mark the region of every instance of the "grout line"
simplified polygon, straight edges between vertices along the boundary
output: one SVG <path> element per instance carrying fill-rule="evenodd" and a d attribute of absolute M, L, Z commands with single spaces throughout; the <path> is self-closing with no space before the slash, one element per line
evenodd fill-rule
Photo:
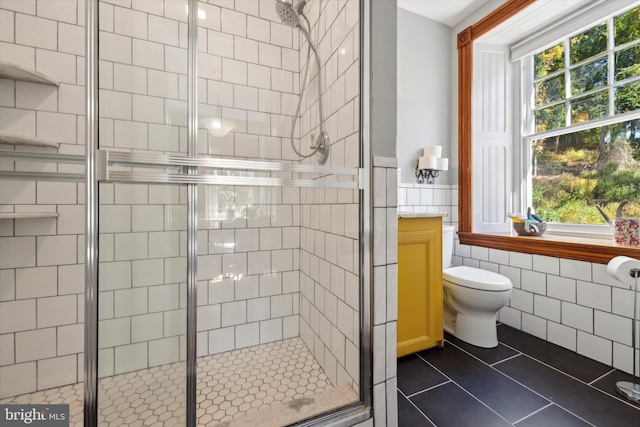
<path fill-rule="evenodd" d="M 482 363 L 542 398 L 550 403 L 515 422 L 510 424 L 514 425 L 553 405 L 592 426 L 594 425 L 575 413 L 560 405 L 552 401 L 536 391 L 525 385 L 501 371 L 495 368 L 496 365 L 522 355 L 579 382 L 588 387 L 594 389 L 608 397 L 613 398 L 626 404 L 637 410 L 640 410 L 638 406 L 624 400 L 605 391 L 591 385 L 616 370 L 612 369 L 589 383 L 587 383 L 540 360 L 515 348 L 501 342 L 502 345 L 517 352 L 517 354 L 492 364 L 488 364 L 459 346 L 447 340 L 449 344 L 478 360 Z M 449 382 L 453 383 L 493 412 L 504 419 L 502 416 L 478 399 L 474 395 L 454 381 L 420 355 L 415 354 L 422 360 L 450 381 L 445 382 L 413 394 L 412 393 L 411 397 L 436 388 Z"/>
<path fill-rule="evenodd" d="M 551 402 L 547 405 L 546 405 L 539 409 L 533 412 L 518 420 L 513 423 L 514 425 L 525 420 L 538 413 L 552 406 L 554 406 L 554 403 Z"/>
<path fill-rule="evenodd" d="M 484 361 L 470 352 L 450 341 L 446 341 L 450 344 L 473 358 L 490 367 L 492 366 L 492 365 Z M 516 351 L 518 354 L 509 357 L 509 358 L 502 360 L 502 361 L 510 359 L 523 354 L 525 354 L 520 351 L 512 348 L 512 350 Z M 497 361 L 499 362 L 494 362 L 494 364 L 500 363 L 501 361 Z"/>
<path fill-rule="evenodd" d="M 513 424 L 505 418 L 479 399 L 474 395 L 459 384 L 455 381 L 450 378 L 446 375 L 440 370 L 425 359 L 418 355 L 422 360 L 434 369 L 447 378 L 449 378 L 450 382 L 454 384 L 462 390 L 469 395 L 475 400 L 495 414 L 500 418 L 504 420 L 509 424 Z"/>
<path fill-rule="evenodd" d="M 590 386 L 591 386 L 596 382 L 608 375 L 616 371 L 616 369 L 614 368 L 604 374 L 588 383 L 586 383 Z"/>
<path fill-rule="evenodd" d="M 519 353 L 498 361 L 491 364 L 488 364 L 488 366 L 493 367 L 498 364 L 502 363 L 517 357 L 523 355 L 523 353 Z"/>
<path fill-rule="evenodd" d="M 545 400 L 550 402 L 552 401 L 545 396 L 533 389 L 494 367 L 483 362 L 492 369 L 501 374 L 530 391 L 539 396 Z M 531 356 L 505 344 L 500 343 L 520 353 L 518 356 L 523 356 L 527 357 L 544 365 L 549 366 L 542 362 L 539 361 Z M 563 410 L 588 423 L 588 424 L 593 425 L 578 415 L 564 407 L 554 402 L 551 402 Z M 553 367 L 550 366 L 549 367 L 557 371 L 572 378 L 571 376 Z M 576 379 L 576 380 L 589 387 L 589 385 L 581 381 Z M 468 354 L 470 354 L 463 349 L 459 349 Z M 603 393 L 608 395 L 606 392 L 599 390 Z M 453 344 L 451 344 L 458 348 L 461 348 Z M 474 358 L 476 356 L 470 355 Z"/>
<path fill-rule="evenodd" d="M 555 406 L 563 410 L 579 419 L 589 425 L 594 427 L 598 427 L 584 419 L 583 418 L 568 410 L 555 403 L 550 403 L 550 404 L 542 408 L 513 423 L 514 425 L 525 420 L 538 413 L 550 407 Z"/>
<path fill-rule="evenodd" d="M 478 360 L 485 365 L 489 367 L 489 368 L 511 380 L 544 399 L 545 400 L 551 402 L 548 398 L 529 387 L 515 379 L 511 377 L 505 373 L 488 364 L 467 351 L 459 347 L 452 343 L 449 343 L 463 352 Z M 518 356 L 523 356 L 530 357 L 524 353 L 518 351 L 518 350 L 511 348 L 515 351 L 517 351 L 520 353 L 509 358 L 512 359 Z"/>
<path fill-rule="evenodd" d="M 448 379 L 448 380 L 438 384 L 424 389 L 409 395 L 406 395 L 407 398 L 411 398 L 418 395 L 428 391 L 432 390 L 441 386 L 449 383 L 453 381 L 450 379 Z"/>
<path fill-rule="evenodd" d="M 599 392 L 610 398 L 617 400 L 635 409 L 640 411 L 640 407 L 628 401 L 598 388 L 565 372 L 542 361 L 532 356 L 522 352 L 522 355 L 570 378 L 588 387 L 589 388 Z M 502 344 L 512 349 L 517 351 L 517 349 L 503 343 Z M 607 375 L 616 369 L 611 370 L 599 378 Z M 505 375 L 513 380 L 517 382 L 516 380 L 503 373 Z M 558 405 L 560 407 L 570 413 L 567 409 Z M 596 381 L 597 379 L 592 381 Z"/>
<path fill-rule="evenodd" d="M 402 392 L 398 387 L 397 390 L 401 395 L 405 397 L 405 398 L 413 407 L 417 409 L 419 413 L 425 417 L 434 427 L 437 427 L 435 423 L 418 407 L 411 401 L 409 397 Z M 411 396 L 413 396 L 419 393 L 416 393 Z"/>

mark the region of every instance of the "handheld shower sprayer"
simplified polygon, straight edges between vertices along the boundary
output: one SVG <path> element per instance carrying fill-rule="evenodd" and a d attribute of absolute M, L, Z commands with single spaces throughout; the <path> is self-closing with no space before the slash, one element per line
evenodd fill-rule
<path fill-rule="evenodd" d="M 300 30 L 308 42 L 307 61 L 304 72 L 304 77 L 301 86 L 301 91 L 292 124 L 290 140 L 291 146 L 296 155 L 302 158 L 308 158 L 318 153 L 317 161 L 322 164 L 326 162 L 329 152 L 329 138 L 327 133 L 323 129 L 324 120 L 323 113 L 321 96 L 322 92 L 321 81 L 321 68 L 322 66 L 318 52 L 311 39 L 310 34 L 310 24 L 306 16 L 304 15 L 303 10 L 306 5 L 306 0 L 300 0 L 294 5 L 284 0 L 276 0 L 275 9 L 283 24 Z M 319 135 L 317 138 L 311 135 L 312 143 L 310 148 L 314 151 L 307 155 L 302 154 L 296 147 L 294 143 L 294 138 L 295 128 L 300 112 L 301 105 L 307 81 L 311 51 L 314 53 L 317 66 L 317 73 L 316 77 L 318 89 L 318 109 L 320 122 L 319 125 Z M 306 22 L 307 28 L 302 23 L 301 18 Z"/>
<path fill-rule="evenodd" d="M 276 11 L 280 18 L 283 24 L 287 25 L 293 28 L 301 27 L 299 16 L 303 14 L 303 10 L 306 5 L 306 0 L 300 0 L 295 6 L 291 3 L 285 0 L 276 0 Z"/>

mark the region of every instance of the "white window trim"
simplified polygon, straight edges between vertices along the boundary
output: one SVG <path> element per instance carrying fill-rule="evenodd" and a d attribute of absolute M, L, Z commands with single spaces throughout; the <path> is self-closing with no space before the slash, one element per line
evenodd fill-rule
<path fill-rule="evenodd" d="M 511 60 L 514 62 L 534 53 L 553 46 L 566 37 L 567 34 L 577 34 L 595 25 L 600 21 L 607 17 L 615 15 L 640 5 L 640 1 L 636 0 L 599 0 L 591 4 L 588 4 L 584 7 L 559 20 L 556 24 L 549 28 L 544 28 L 521 41 L 511 46 Z"/>
<path fill-rule="evenodd" d="M 568 18 L 574 31 L 569 31 L 561 25 L 554 27 L 547 33 L 543 33 L 544 44 L 534 38 L 530 38 L 512 47 L 512 60 L 516 51 L 519 55 L 520 79 L 520 92 L 522 109 L 520 134 L 521 146 L 521 157 L 519 178 L 520 184 L 513 187 L 521 189 L 521 202 L 520 211 L 524 212 L 532 203 L 532 172 L 531 168 L 532 156 L 530 145 L 532 140 L 567 134 L 640 118 L 640 110 L 616 115 L 614 105 L 615 87 L 633 83 L 640 80 L 640 75 L 614 83 L 615 64 L 613 60 L 613 53 L 640 43 L 636 41 L 617 46 L 613 46 L 613 17 L 618 15 L 639 5 L 640 1 L 626 2 L 623 7 L 617 6 L 617 10 L 609 12 L 607 19 L 609 34 L 607 52 L 592 57 L 572 65 L 568 60 L 569 50 L 565 46 L 565 64 L 570 64 L 554 74 L 569 75 L 570 70 L 602 57 L 608 57 L 608 85 L 572 96 L 567 92 L 565 99 L 538 107 L 535 106 L 535 82 L 549 78 L 550 76 L 534 79 L 533 72 L 533 57 L 535 53 L 555 45 L 570 38 L 603 22 L 603 18 L 593 21 L 592 15 L 601 8 L 597 6 L 578 17 Z M 571 125 L 570 108 L 570 101 L 602 91 L 608 91 L 608 100 L 607 117 L 582 123 Z M 610 238 L 612 228 L 608 225 L 557 223 L 550 222 L 547 230 L 552 234 L 579 234 L 596 238 Z M 562 103 L 566 105 L 565 127 L 535 133 L 535 111 Z M 546 47 L 532 50 L 526 55 L 521 53 L 535 45 Z M 555 36 L 561 32 L 565 33 L 550 43 L 549 32 Z M 570 79 L 565 76 L 565 88 L 570 88 Z M 611 8 L 612 1 L 599 6 Z M 585 25 L 587 21 L 592 23 Z"/>

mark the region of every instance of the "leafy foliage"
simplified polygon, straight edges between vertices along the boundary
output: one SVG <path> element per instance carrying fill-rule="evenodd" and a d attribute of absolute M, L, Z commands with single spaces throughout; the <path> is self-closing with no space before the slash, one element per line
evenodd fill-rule
<path fill-rule="evenodd" d="M 533 172 L 533 204 L 537 213 L 547 221 L 584 224 L 597 224 L 605 222 L 594 206 L 598 203 L 613 219 L 617 205 L 623 200 L 640 201 L 640 119 L 628 121 L 538 140 L 532 142 Z M 631 80 L 640 75 L 640 6 L 612 19 L 615 46 L 626 46 L 614 54 L 614 112 L 608 112 L 609 90 L 604 89 L 579 98 L 571 98 L 569 103 L 572 124 L 627 112 L 640 110 L 640 81 Z M 558 72 L 565 69 L 565 44 L 561 43 L 534 56 L 535 78 L 535 106 L 544 107 L 535 111 L 536 132 L 541 132 L 566 126 L 565 103 L 552 104 L 564 99 L 565 89 L 564 74 Z M 601 55 L 607 51 L 608 23 L 605 22 L 569 39 L 568 55 L 571 64 L 582 63 L 570 69 L 571 86 L 569 90 L 573 96 L 608 85 L 609 71 L 608 57 Z M 625 215 L 640 217 L 640 203 L 625 206 Z"/>
<path fill-rule="evenodd" d="M 629 42 L 640 38 L 640 6 L 639 6 L 619 16 L 614 18 L 614 37 L 616 46 L 619 46 Z"/>
<path fill-rule="evenodd" d="M 560 147 L 561 151 L 545 150 L 539 148 L 545 143 L 538 140 L 535 158 L 538 165 L 537 169 L 540 173 L 533 177 L 533 203 L 537 213 L 547 221 L 586 224 L 596 224 L 604 222 L 594 206 L 597 204 L 606 207 L 610 217 L 615 217 L 615 208 L 621 200 L 640 200 L 640 163 L 633 159 L 633 155 L 640 156 L 640 148 L 633 149 L 628 140 L 618 140 L 609 147 L 610 152 L 621 151 L 626 153 L 626 160 L 619 163 L 594 161 L 598 156 L 598 150 L 567 148 Z M 640 206 L 633 205 L 629 208 L 633 215 L 640 217 Z"/>
<path fill-rule="evenodd" d="M 573 37 L 570 40 L 570 60 L 571 64 L 574 64 L 594 56 L 607 50 L 607 45 L 608 35 L 607 30 L 608 26 L 607 23 L 603 23 L 586 31 L 583 33 Z"/>
<path fill-rule="evenodd" d="M 536 79 L 546 76 L 565 67 L 564 58 L 564 43 L 561 43 L 543 52 L 539 53 L 534 56 L 535 76 Z"/>

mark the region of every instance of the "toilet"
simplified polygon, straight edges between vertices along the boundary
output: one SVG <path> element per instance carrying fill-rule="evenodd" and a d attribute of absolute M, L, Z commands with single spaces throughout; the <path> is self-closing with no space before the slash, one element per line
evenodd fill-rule
<path fill-rule="evenodd" d="M 476 346 L 486 348 L 492 348 L 498 346 L 496 322 L 496 314 L 509 300 L 512 290 L 512 284 L 509 279 L 502 275 L 489 271 L 465 266 L 451 267 L 455 226 L 443 226 L 443 287 L 444 309 L 444 330 L 459 339 Z"/>

